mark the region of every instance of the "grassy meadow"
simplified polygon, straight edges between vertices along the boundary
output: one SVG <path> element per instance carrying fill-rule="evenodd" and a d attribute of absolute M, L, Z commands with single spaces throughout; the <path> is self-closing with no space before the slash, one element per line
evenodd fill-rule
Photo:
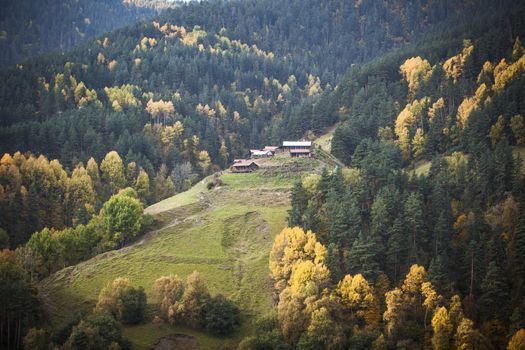
<path fill-rule="evenodd" d="M 175 274 L 183 278 L 197 270 L 206 282 L 212 294 L 220 293 L 234 300 L 242 310 L 242 325 L 231 338 L 215 338 L 204 333 L 168 325 L 147 323 L 142 325 L 124 328 L 124 334 L 132 343 L 134 349 L 148 349 L 161 337 L 176 333 L 188 334 L 196 338 L 199 349 L 233 348 L 240 339 L 251 331 L 253 319 L 269 311 L 272 305 L 271 284 L 268 269 L 268 255 L 275 235 L 286 226 L 287 214 L 290 204 L 289 191 L 294 182 L 304 174 L 319 170 L 321 162 L 315 159 L 291 159 L 284 153 L 270 159 L 257 160 L 261 167 L 258 171 L 246 174 L 234 174 L 226 171 L 218 175 L 224 184 L 211 190 L 206 190 L 206 183 L 211 181 L 211 177 L 206 178 L 187 191 L 148 207 L 145 211 L 162 223 L 162 227 L 145 235 L 132 245 L 96 256 L 88 261 L 64 269 L 44 280 L 40 285 L 47 316 L 55 328 L 66 322 L 77 312 L 92 309 L 102 288 L 118 276 L 128 278 L 134 286 L 143 286 L 147 294 L 149 311 L 151 318 L 155 315 L 155 300 L 152 291 L 154 281 L 161 276 Z"/>

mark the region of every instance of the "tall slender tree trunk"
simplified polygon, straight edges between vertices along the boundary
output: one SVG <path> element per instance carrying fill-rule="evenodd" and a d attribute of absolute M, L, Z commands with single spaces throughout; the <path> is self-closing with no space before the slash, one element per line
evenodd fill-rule
<path fill-rule="evenodd" d="M 9 350 L 10 348 L 10 319 L 8 315 L 7 320 L 7 349 Z"/>
<path fill-rule="evenodd" d="M 398 271 L 397 253 L 395 254 L 394 271 L 394 283 L 397 284 L 397 269 Z"/>
<path fill-rule="evenodd" d="M 21 337 L 21 316 L 20 314 L 18 319 L 17 334 L 17 342 L 16 349 L 20 349 Z"/>
<path fill-rule="evenodd" d="M 14 348 L 15 349 L 19 349 L 19 338 L 20 334 L 19 325 L 19 319 L 16 323 L 15 330 Z"/>
<path fill-rule="evenodd" d="M 417 243 L 416 240 L 416 232 L 414 232 L 412 233 L 413 249 L 413 259 L 414 259 L 413 263 L 418 263 Z"/>
<path fill-rule="evenodd" d="M 0 318 L 0 347 L 4 345 L 4 318 L 3 313 L 4 315 L 3 311 L 2 314 Z"/>
<path fill-rule="evenodd" d="M 473 290 L 474 272 L 474 257 L 472 253 L 471 257 L 470 282 L 470 289 L 469 294 L 472 298 L 473 294 Z"/>

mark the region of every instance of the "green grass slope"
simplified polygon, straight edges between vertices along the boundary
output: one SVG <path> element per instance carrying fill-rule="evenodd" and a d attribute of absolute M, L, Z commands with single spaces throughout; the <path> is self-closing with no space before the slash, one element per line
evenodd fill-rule
<path fill-rule="evenodd" d="M 246 174 L 235 174 L 225 171 L 219 175 L 224 185 L 208 191 L 205 185 L 212 177 L 205 179 L 188 191 L 148 207 L 145 212 L 152 215 L 162 223 L 162 228 L 147 234 L 134 244 L 124 248 L 99 255 L 85 262 L 62 270 L 43 281 L 39 287 L 48 317 L 54 326 L 64 323 L 77 311 L 92 309 L 102 287 L 117 277 L 129 278 L 133 285 L 145 287 L 151 315 L 155 312 L 155 301 L 152 291 L 153 282 L 162 275 L 176 274 L 183 278 L 195 270 L 199 271 L 212 293 L 221 293 L 233 299 L 242 309 L 242 326 L 231 338 L 217 338 L 195 331 L 172 326 L 148 324 L 124 328 L 124 333 L 131 341 L 134 349 L 149 349 L 160 337 L 177 333 L 187 334 L 196 337 L 199 349 L 234 348 L 241 338 L 250 332 L 254 318 L 268 311 L 272 307 L 271 285 L 268 269 L 268 255 L 275 235 L 286 225 L 287 211 L 290 205 L 289 191 L 294 181 L 306 173 L 319 172 L 324 163 L 315 159 L 291 159 L 284 153 L 271 159 L 257 160 L 261 168 L 257 172 Z"/>
<path fill-rule="evenodd" d="M 318 147 L 329 153 L 331 152 L 331 144 L 333 137 L 335 131 L 340 124 L 341 123 L 337 123 L 335 124 L 329 128 L 322 134 L 316 139 L 314 140 L 314 144 Z"/>

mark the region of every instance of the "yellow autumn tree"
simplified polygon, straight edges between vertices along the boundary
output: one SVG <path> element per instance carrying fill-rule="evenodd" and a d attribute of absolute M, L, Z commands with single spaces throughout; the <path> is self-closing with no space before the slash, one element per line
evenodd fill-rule
<path fill-rule="evenodd" d="M 522 328 L 517 331 L 510 340 L 507 346 L 507 350 L 525 350 L 525 329 Z"/>
<path fill-rule="evenodd" d="M 113 60 L 109 62 L 107 68 L 108 66 L 108 70 L 111 71 L 116 70 L 114 69 L 118 66 L 118 62 L 115 60 Z"/>
<path fill-rule="evenodd" d="M 97 59 L 96 59 L 98 64 L 102 64 L 105 63 L 105 57 L 103 53 L 99 52 L 97 55 Z"/>
<path fill-rule="evenodd" d="M 433 335 L 432 338 L 432 346 L 434 350 L 450 350 L 450 341 L 453 331 L 453 327 L 447 310 L 445 307 L 441 307 L 437 309 L 432 320 Z"/>
<path fill-rule="evenodd" d="M 418 122 L 421 127 L 423 126 L 423 119 L 424 111 L 427 107 L 430 101 L 429 97 L 423 97 L 422 99 L 413 101 L 412 103 L 407 104 L 403 110 L 399 114 L 395 123 L 395 131 L 397 138 L 397 143 L 401 150 L 404 158 L 406 160 L 410 158 L 410 129 L 411 131 Z"/>
<path fill-rule="evenodd" d="M 386 310 L 382 316 L 386 324 L 386 330 L 389 338 L 395 338 L 398 332 L 404 325 L 404 321 L 408 314 L 424 319 L 426 324 L 426 318 L 429 312 L 431 313 L 442 300 L 431 284 L 427 279 L 427 274 L 423 266 L 413 264 L 406 276 L 401 287 L 385 293 L 386 305 Z M 423 315 L 423 308 L 425 312 Z"/>
<path fill-rule="evenodd" d="M 277 306 L 277 314 L 281 331 L 285 339 L 291 343 L 296 343 L 301 335 L 306 329 L 308 320 L 304 310 L 304 304 L 301 299 L 296 296 L 294 296 L 290 288 L 286 288 L 279 294 L 279 302 Z"/>
<path fill-rule="evenodd" d="M 486 61 L 483 66 L 479 74 L 478 75 L 476 82 L 480 85 L 484 83 L 488 86 L 492 86 L 493 82 L 494 69 L 494 65 L 490 61 Z"/>
<path fill-rule="evenodd" d="M 428 119 L 431 124 L 436 116 L 443 114 L 444 113 L 444 109 L 445 103 L 444 99 L 441 97 L 436 101 L 435 101 L 429 109 L 428 114 Z"/>
<path fill-rule="evenodd" d="M 118 315 L 119 300 L 126 291 L 131 287 L 128 279 L 118 277 L 101 290 L 96 306 L 96 310 L 100 311 L 104 310 L 114 315 Z"/>
<path fill-rule="evenodd" d="M 432 68 L 430 64 L 427 60 L 420 57 L 421 56 L 418 56 L 407 59 L 400 67 L 400 71 L 408 85 L 410 100 L 414 97 L 421 84 L 428 80 L 432 72 Z"/>
<path fill-rule="evenodd" d="M 468 120 L 472 112 L 481 106 L 481 104 L 488 94 L 487 90 L 487 86 L 483 83 L 478 88 L 475 93 L 473 97 L 466 97 L 458 107 L 457 116 L 457 123 L 460 128 L 464 128 L 467 126 Z"/>
<path fill-rule="evenodd" d="M 295 295 L 303 299 L 309 296 L 314 296 L 319 294 L 322 289 L 328 286 L 329 278 L 330 274 L 328 268 L 323 264 L 316 264 L 311 260 L 300 260 L 293 265 L 290 281 L 291 292 Z"/>
<path fill-rule="evenodd" d="M 215 106 L 217 108 L 215 108 L 219 116 L 224 119 L 227 115 L 227 111 L 223 104 L 222 105 L 221 101 L 216 101 Z"/>
<path fill-rule="evenodd" d="M 314 340 L 314 344 L 320 348 L 329 350 L 342 349 L 345 343 L 346 339 L 343 329 L 339 323 L 334 320 L 328 308 L 323 306 L 313 311 L 310 318 L 310 322 L 307 328 L 306 333 L 309 338 Z"/>
<path fill-rule="evenodd" d="M 174 104 L 170 101 L 165 101 L 161 100 L 157 101 L 153 101 L 151 98 L 147 103 L 146 110 L 150 115 L 154 123 L 161 124 L 166 124 L 166 121 L 170 119 L 173 115 L 175 111 Z"/>
<path fill-rule="evenodd" d="M 424 297 L 423 305 L 425 309 L 424 324 L 426 328 L 427 319 L 427 315 L 434 313 L 433 312 L 441 301 L 442 299 L 440 295 L 436 291 L 431 282 L 423 282 L 421 285 L 421 292 Z"/>
<path fill-rule="evenodd" d="M 355 276 L 347 275 L 339 282 L 335 293 L 341 298 L 342 305 L 348 310 L 348 314 L 353 318 L 352 322 L 356 324 L 365 324 L 365 328 L 374 328 L 379 322 L 380 317 L 379 310 L 379 302 L 375 297 L 373 288 L 361 274 L 356 274 Z"/>
<path fill-rule="evenodd" d="M 427 277 L 426 271 L 424 267 L 415 264 L 410 267 L 410 270 L 406 276 L 401 288 L 403 292 L 408 294 L 411 298 L 416 296 L 420 291 L 423 284 L 426 281 Z"/>
<path fill-rule="evenodd" d="M 395 288 L 385 294 L 386 305 L 387 307 L 383 315 L 383 318 L 385 322 L 385 327 L 389 338 L 395 338 L 399 330 L 400 326 L 403 322 L 406 316 L 406 309 L 404 303 L 403 297 L 403 293 L 400 288 Z"/>
<path fill-rule="evenodd" d="M 87 89 L 84 83 L 80 81 L 75 88 L 74 93 L 74 97 L 78 107 L 81 108 L 91 104 L 99 108 L 103 107 L 101 103 L 98 99 L 97 92 L 93 89 Z"/>
<path fill-rule="evenodd" d="M 325 305 L 326 298 L 330 281 L 330 272 L 324 263 L 327 251 L 325 247 L 317 241 L 315 233 L 310 231 L 306 232 L 298 227 L 284 229 L 276 237 L 270 255 L 269 263 L 271 274 L 275 282 L 275 289 L 279 296 L 277 310 L 280 328 L 284 336 L 290 343 L 295 344 L 303 333 L 310 335 L 316 334 L 322 327 L 321 321 L 330 321 L 327 319 L 321 320 L 321 315 L 313 316 L 316 310 Z"/>
<path fill-rule="evenodd" d="M 153 290 L 156 297 L 159 308 L 160 317 L 167 322 L 174 323 L 177 319 L 177 315 L 181 314 L 182 306 L 182 297 L 185 288 L 184 281 L 177 276 L 169 275 L 171 276 L 162 276 L 156 280 L 153 286 Z"/>
<path fill-rule="evenodd" d="M 205 150 L 201 150 L 198 154 L 198 158 L 199 165 L 203 171 L 203 172 L 205 175 L 208 171 L 211 161 L 211 159 L 207 151 Z"/>
<path fill-rule="evenodd" d="M 494 71 L 494 82 L 493 89 L 496 91 L 500 91 L 504 89 L 511 81 L 525 74 L 525 54 L 523 54 L 517 61 L 509 65 L 503 58 L 495 68 Z"/>
<path fill-rule="evenodd" d="M 212 118 L 216 116 L 216 110 L 212 108 L 207 104 L 203 105 L 200 102 L 196 107 L 196 111 L 201 114 L 207 116 L 207 117 Z"/>
<path fill-rule="evenodd" d="M 462 318 L 457 327 L 454 336 L 454 350 L 471 350 L 479 348 L 479 344 L 482 344 L 486 342 L 483 336 L 479 331 L 474 328 L 474 322 L 467 318 Z"/>
<path fill-rule="evenodd" d="M 135 98 L 135 93 L 140 90 L 137 86 L 128 84 L 117 87 L 105 87 L 104 90 L 107 96 L 110 103 L 115 111 L 121 111 L 123 107 L 130 106 L 137 107 L 140 103 L 136 97 Z"/>
<path fill-rule="evenodd" d="M 462 76 L 464 72 L 469 59 L 471 57 L 474 47 L 469 40 L 464 40 L 464 46 L 462 52 L 457 55 L 451 57 L 443 63 L 443 69 L 447 77 L 453 79 L 455 84 L 461 75 Z"/>
<path fill-rule="evenodd" d="M 118 277 L 101 290 L 95 309 L 96 312 L 108 312 L 119 321 L 125 324 L 135 324 L 140 322 L 143 320 L 146 306 L 146 296 L 142 287 L 136 288 L 132 287 L 128 279 Z"/>
<path fill-rule="evenodd" d="M 302 185 L 305 190 L 312 196 L 316 193 L 316 190 L 319 183 L 321 179 L 321 175 L 313 173 L 315 174 L 310 174 L 304 177 L 302 181 Z"/>
<path fill-rule="evenodd" d="M 119 190 L 123 188 L 125 184 L 124 167 L 122 160 L 118 153 L 115 151 L 111 151 L 107 153 L 100 166 L 100 170 L 102 174 L 102 178 L 107 188 L 107 194 L 108 198 L 110 194 L 116 194 Z"/>
<path fill-rule="evenodd" d="M 270 253 L 269 266 L 271 274 L 275 282 L 277 290 L 283 290 L 291 276 L 294 265 L 299 261 L 310 260 L 315 264 L 323 264 L 326 256 L 326 249 L 322 244 L 317 241 L 315 233 L 309 231 L 305 233 L 304 230 L 298 227 L 292 228 L 285 228 L 276 236 Z"/>

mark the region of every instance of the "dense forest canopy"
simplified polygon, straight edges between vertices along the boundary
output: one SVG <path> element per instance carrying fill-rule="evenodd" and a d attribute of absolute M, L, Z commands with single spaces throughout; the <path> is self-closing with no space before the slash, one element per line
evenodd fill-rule
<path fill-rule="evenodd" d="M 399 1 L 380 2 L 374 1 L 313 1 L 234 0 L 191 3 L 184 6 L 167 11 L 163 17 L 171 19 L 181 25 L 190 26 L 199 25 L 208 30 L 217 32 L 224 28 L 230 38 L 256 45 L 264 50 L 273 52 L 279 56 L 298 60 L 295 65 L 320 77 L 323 82 L 334 83 L 336 77 L 344 73 L 350 65 L 367 61 L 393 48 L 399 48 L 421 40 L 427 34 L 445 29 L 449 24 L 456 23 L 467 11 L 474 17 L 507 7 L 512 2 L 503 2 L 497 5 L 492 1 L 450 2 L 428 0 L 407 2 Z"/>
<path fill-rule="evenodd" d="M 94 312 L 77 317 L 61 330 L 44 329 L 34 284 L 61 269 L 109 250 L 121 248 L 155 225 L 150 217 L 142 215 L 144 207 L 192 187 L 202 178 L 227 167 L 234 159 L 245 157 L 250 149 L 291 139 L 314 139 L 332 126 L 331 152 L 341 166 L 305 176 L 292 188 L 287 227 L 276 237 L 268 259 L 276 310 L 255 321 L 256 332 L 239 343 L 239 349 L 521 349 L 525 343 L 525 193 L 522 158 L 525 136 L 525 3 L 512 1 L 340 1 L 217 0 L 179 4 L 154 18 L 98 36 L 63 54 L 52 54 L 17 63 L 0 71 L 0 249 L 0 268 L 7 287 L 0 291 L 12 307 L 0 309 L 0 345 L 15 348 L 27 347 L 51 344 L 64 349 L 129 347 L 118 325 L 147 322 L 145 290 L 118 276 L 101 291 Z M 242 320 L 242 310 L 222 295 L 211 295 L 197 272 L 184 281 L 176 275 L 160 277 L 152 287 L 158 304 L 156 322 L 182 325 L 217 335 L 231 334 Z M 161 1 L 135 13 L 126 1 L 119 26 L 164 6 Z M 65 48 L 77 42 L 43 21 L 40 25 Z M 15 61 L 24 46 L 10 44 L 8 60 Z M 73 13 L 93 11 L 76 1 Z M 108 29 L 106 16 L 95 36 Z M 141 8 L 148 2 L 132 2 Z"/>
<path fill-rule="evenodd" d="M 67 50 L 82 42 L 110 31 L 155 16 L 161 9 L 173 6 L 177 3 L 161 0 L 133 0 L 129 1 L 113 0 L 92 0 L 70 1 L 44 0 L 34 1 L 6 0 L 1 3 L 2 10 L 0 14 L 0 67 L 4 67 L 44 53 Z"/>

